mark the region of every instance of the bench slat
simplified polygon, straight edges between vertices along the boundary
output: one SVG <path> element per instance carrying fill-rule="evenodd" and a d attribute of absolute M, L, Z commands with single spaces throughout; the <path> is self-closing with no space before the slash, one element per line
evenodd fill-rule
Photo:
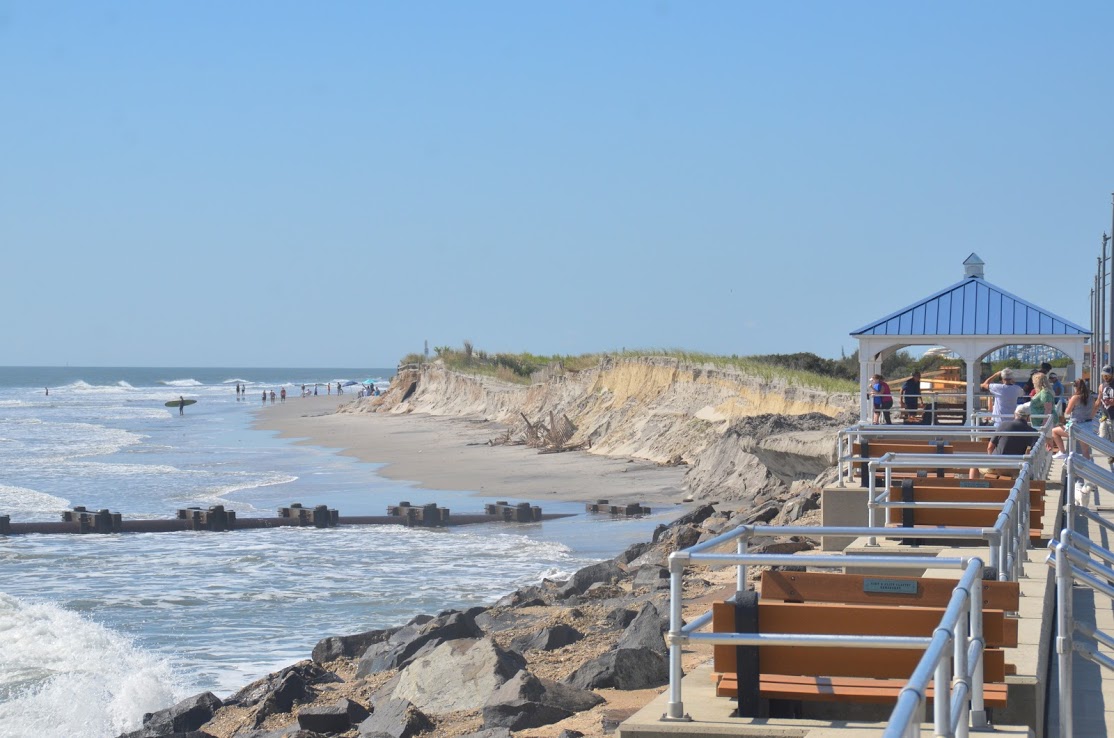
<path fill-rule="evenodd" d="M 811 701 L 847 701 L 873 703 L 894 703 L 907 682 L 903 679 L 887 680 L 850 677 L 831 678 L 827 677 L 807 677 L 771 674 L 760 676 L 760 688 L 762 695 L 768 699 L 807 699 Z M 984 688 L 984 700 L 987 707 L 1000 708 L 1006 706 L 1008 689 L 1006 684 L 985 683 Z M 717 697 L 738 697 L 735 674 L 721 674 L 716 687 Z M 935 694 L 931 684 L 928 689 L 929 700 Z"/>
<path fill-rule="evenodd" d="M 848 607 L 836 604 L 821 605 L 810 603 L 793 607 L 791 603 L 764 603 L 759 599 L 759 633 L 819 633 L 826 634 L 931 636 L 944 611 L 933 608 L 881 607 Z M 912 649 L 882 649 L 863 647 L 759 646 L 761 673 L 889 678 L 908 678 L 923 656 L 923 651 Z M 984 651 L 984 677 L 986 681 L 1003 681 L 1005 677 L 1004 651 L 989 648 Z M 734 603 L 719 602 L 713 604 L 713 631 L 718 632 L 734 632 Z M 716 645 L 714 649 L 714 667 L 717 672 L 733 672 L 736 667 L 736 646 Z M 984 620 L 1002 620 L 1002 611 L 984 611 Z M 1003 627 L 997 628 L 997 640 L 1004 640 Z"/>
<path fill-rule="evenodd" d="M 906 605 L 947 607 L 957 580 L 887 576 L 872 576 L 810 572 L 768 571 L 763 572 L 760 585 L 762 598 L 801 602 L 836 602 L 854 604 Z M 991 610 L 1018 611 L 1020 603 L 1019 583 L 982 580 L 983 609 Z M 864 582 L 867 578 L 873 581 L 917 582 L 916 594 L 864 591 Z M 728 624 L 727 630 L 733 629 L 733 621 Z"/>

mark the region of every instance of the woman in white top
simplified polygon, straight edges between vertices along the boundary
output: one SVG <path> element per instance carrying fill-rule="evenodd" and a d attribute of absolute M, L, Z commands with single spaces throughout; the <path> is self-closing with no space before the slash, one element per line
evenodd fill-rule
<path fill-rule="evenodd" d="M 1068 425 L 1091 431 L 1091 425 L 1100 400 L 1097 396 L 1093 397 L 1085 380 L 1079 378 L 1074 384 L 1074 392 L 1068 403 L 1065 413 Z M 1057 450 L 1053 458 L 1065 458 L 1069 433 L 1066 426 L 1055 426 L 1052 431 L 1052 438 Z M 1079 444 L 1083 457 L 1090 459 L 1090 448 L 1083 444 Z"/>

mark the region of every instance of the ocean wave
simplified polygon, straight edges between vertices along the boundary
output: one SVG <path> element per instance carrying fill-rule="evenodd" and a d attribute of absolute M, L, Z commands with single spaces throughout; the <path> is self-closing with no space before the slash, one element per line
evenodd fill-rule
<path fill-rule="evenodd" d="M 78 615 L 48 603 L 33 603 L 0 593 L 0 631 L 6 641 L 20 646 L 0 649 L 0 738 L 14 738 L 31 735 L 43 738 L 101 738 L 140 728 L 142 714 L 166 707 L 185 695 L 181 683 L 168 662 L 139 648 L 124 637 Z"/>
<path fill-rule="evenodd" d="M 120 380 L 117 384 L 117 386 L 128 389 L 134 389 L 134 386 L 130 384 L 124 380 Z"/>
<path fill-rule="evenodd" d="M 157 383 L 161 385 L 172 387 L 197 387 L 204 386 L 203 382 L 190 378 L 186 379 L 170 380 L 162 380 Z"/>
<path fill-rule="evenodd" d="M 71 508 L 71 502 L 67 499 L 46 493 L 27 488 L 0 484 L 0 509 L 7 513 L 57 513 Z"/>
<path fill-rule="evenodd" d="M 258 473 L 252 472 L 241 472 L 235 474 L 247 477 L 244 481 L 235 482 L 203 490 L 200 497 L 194 504 L 204 503 L 217 504 L 224 504 L 227 508 L 230 503 L 225 499 L 227 495 L 240 491 L 291 483 L 298 480 L 297 476 L 278 473 L 267 473 L 262 476 Z M 239 508 L 254 510 L 254 506 L 241 502 Z"/>

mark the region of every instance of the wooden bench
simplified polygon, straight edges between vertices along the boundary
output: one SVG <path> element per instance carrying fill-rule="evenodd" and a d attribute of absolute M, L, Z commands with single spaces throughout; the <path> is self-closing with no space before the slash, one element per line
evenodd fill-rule
<path fill-rule="evenodd" d="M 940 455 L 959 454 L 986 454 L 987 441 L 894 439 L 874 441 L 868 440 L 852 443 L 852 452 L 854 456 L 869 459 L 877 459 L 888 453 L 903 454 L 936 454 Z M 965 476 L 969 467 L 949 467 L 943 460 L 939 468 L 926 469 L 927 473 L 942 478 L 946 478 L 961 474 Z M 869 461 L 860 461 L 853 465 L 853 475 L 859 478 L 863 486 L 867 486 L 869 478 Z M 894 470 L 891 474 L 891 478 L 912 478 L 918 476 L 917 470 Z M 882 483 L 883 476 L 879 474 L 877 483 Z"/>
<path fill-rule="evenodd" d="M 952 481 L 929 478 L 904 480 L 890 488 L 890 500 L 947 503 L 976 502 L 1004 503 L 1012 490 L 1012 480 L 982 480 L 960 481 L 950 484 L 939 483 Z M 906 527 L 932 526 L 971 527 L 993 527 L 1001 510 L 961 508 L 946 509 L 940 508 L 887 508 L 887 525 Z M 1031 538 L 1040 539 L 1043 534 L 1042 521 L 1043 517 L 1045 483 L 1031 482 L 1029 493 L 1030 514 L 1029 525 Z"/>
<path fill-rule="evenodd" d="M 760 598 L 740 609 L 733 601 L 713 604 L 713 632 L 747 632 L 857 635 L 932 636 L 951 598 L 957 580 L 800 572 L 765 571 L 761 577 Z M 892 704 L 923 656 L 922 650 L 799 646 L 714 646 L 716 696 L 739 697 L 739 678 L 746 684 L 738 715 L 748 717 L 767 717 L 770 700 L 876 703 Z M 982 581 L 984 637 L 984 700 L 987 707 L 1003 707 L 1006 703 L 1005 675 L 1015 670 L 1005 663 L 1004 649 L 1018 646 L 1018 620 L 1005 614 L 1019 609 L 1019 585 L 1015 582 Z M 740 670 L 740 656 L 746 669 Z"/>

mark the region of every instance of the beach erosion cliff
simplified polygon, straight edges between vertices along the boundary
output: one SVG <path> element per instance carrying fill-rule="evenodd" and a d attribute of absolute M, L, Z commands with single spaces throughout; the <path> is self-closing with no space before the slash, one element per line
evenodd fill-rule
<path fill-rule="evenodd" d="M 575 372 L 552 369 L 525 385 L 450 370 L 438 363 L 401 367 L 386 393 L 344 404 L 337 414 L 412 414 L 491 422 L 491 441 L 509 443 L 527 433 L 527 425 L 570 421 L 562 446 L 598 455 L 688 468 L 676 500 L 678 517 L 654 530 L 652 540 L 633 544 L 612 559 L 590 564 L 560 582 L 546 579 L 511 592 L 492 605 L 417 616 L 400 626 L 326 638 L 313 649 L 312 658 L 268 675 L 222 700 L 207 692 L 143 718 L 143 727 L 120 738 L 162 738 L 192 730 L 197 738 L 293 738 L 379 736 L 449 738 L 552 738 L 609 735 L 619 723 L 653 699 L 668 683 L 669 554 L 743 523 L 815 525 L 820 488 L 833 472 L 836 431 L 852 421 L 853 398 L 733 370 L 691 365 L 665 358 L 604 359 L 594 368 Z M 735 572 L 725 568 L 685 573 L 683 616 L 690 621 L 735 590 Z M 751 550 L 788 553 L 817 547 L 806 535 L 754 538 Z M 681 657 L 686 673 L 710 656 L 709 649 L 696 648 Z"/>
<path fill-rule="evenodd" d="M 835 463 L 835 431 L 853 421 L 854 396 L 795 384 L 775 374 L 765 377 L 730 368 L 688 364 L 666 357 L 603 358 L 595 368 L 568 372 L 554 367 L 536 374 L 528 386 L 448 369 L 439 362 L 401 367 L 385 394 L 359 400 L 338 410 L 342 413 L 388 413 L 481 418 L 506 428 L 500 440 L 521 439 L 528 426 L 567 417 L 572 431 L 564 446 L 580 448 L 591 454 L 643 460 L 664 465 L 685 465 L 684 495 L 693 499 L 756 504 L 771 498 L 786 499 L 805 485 L 822 484 Z"/>

